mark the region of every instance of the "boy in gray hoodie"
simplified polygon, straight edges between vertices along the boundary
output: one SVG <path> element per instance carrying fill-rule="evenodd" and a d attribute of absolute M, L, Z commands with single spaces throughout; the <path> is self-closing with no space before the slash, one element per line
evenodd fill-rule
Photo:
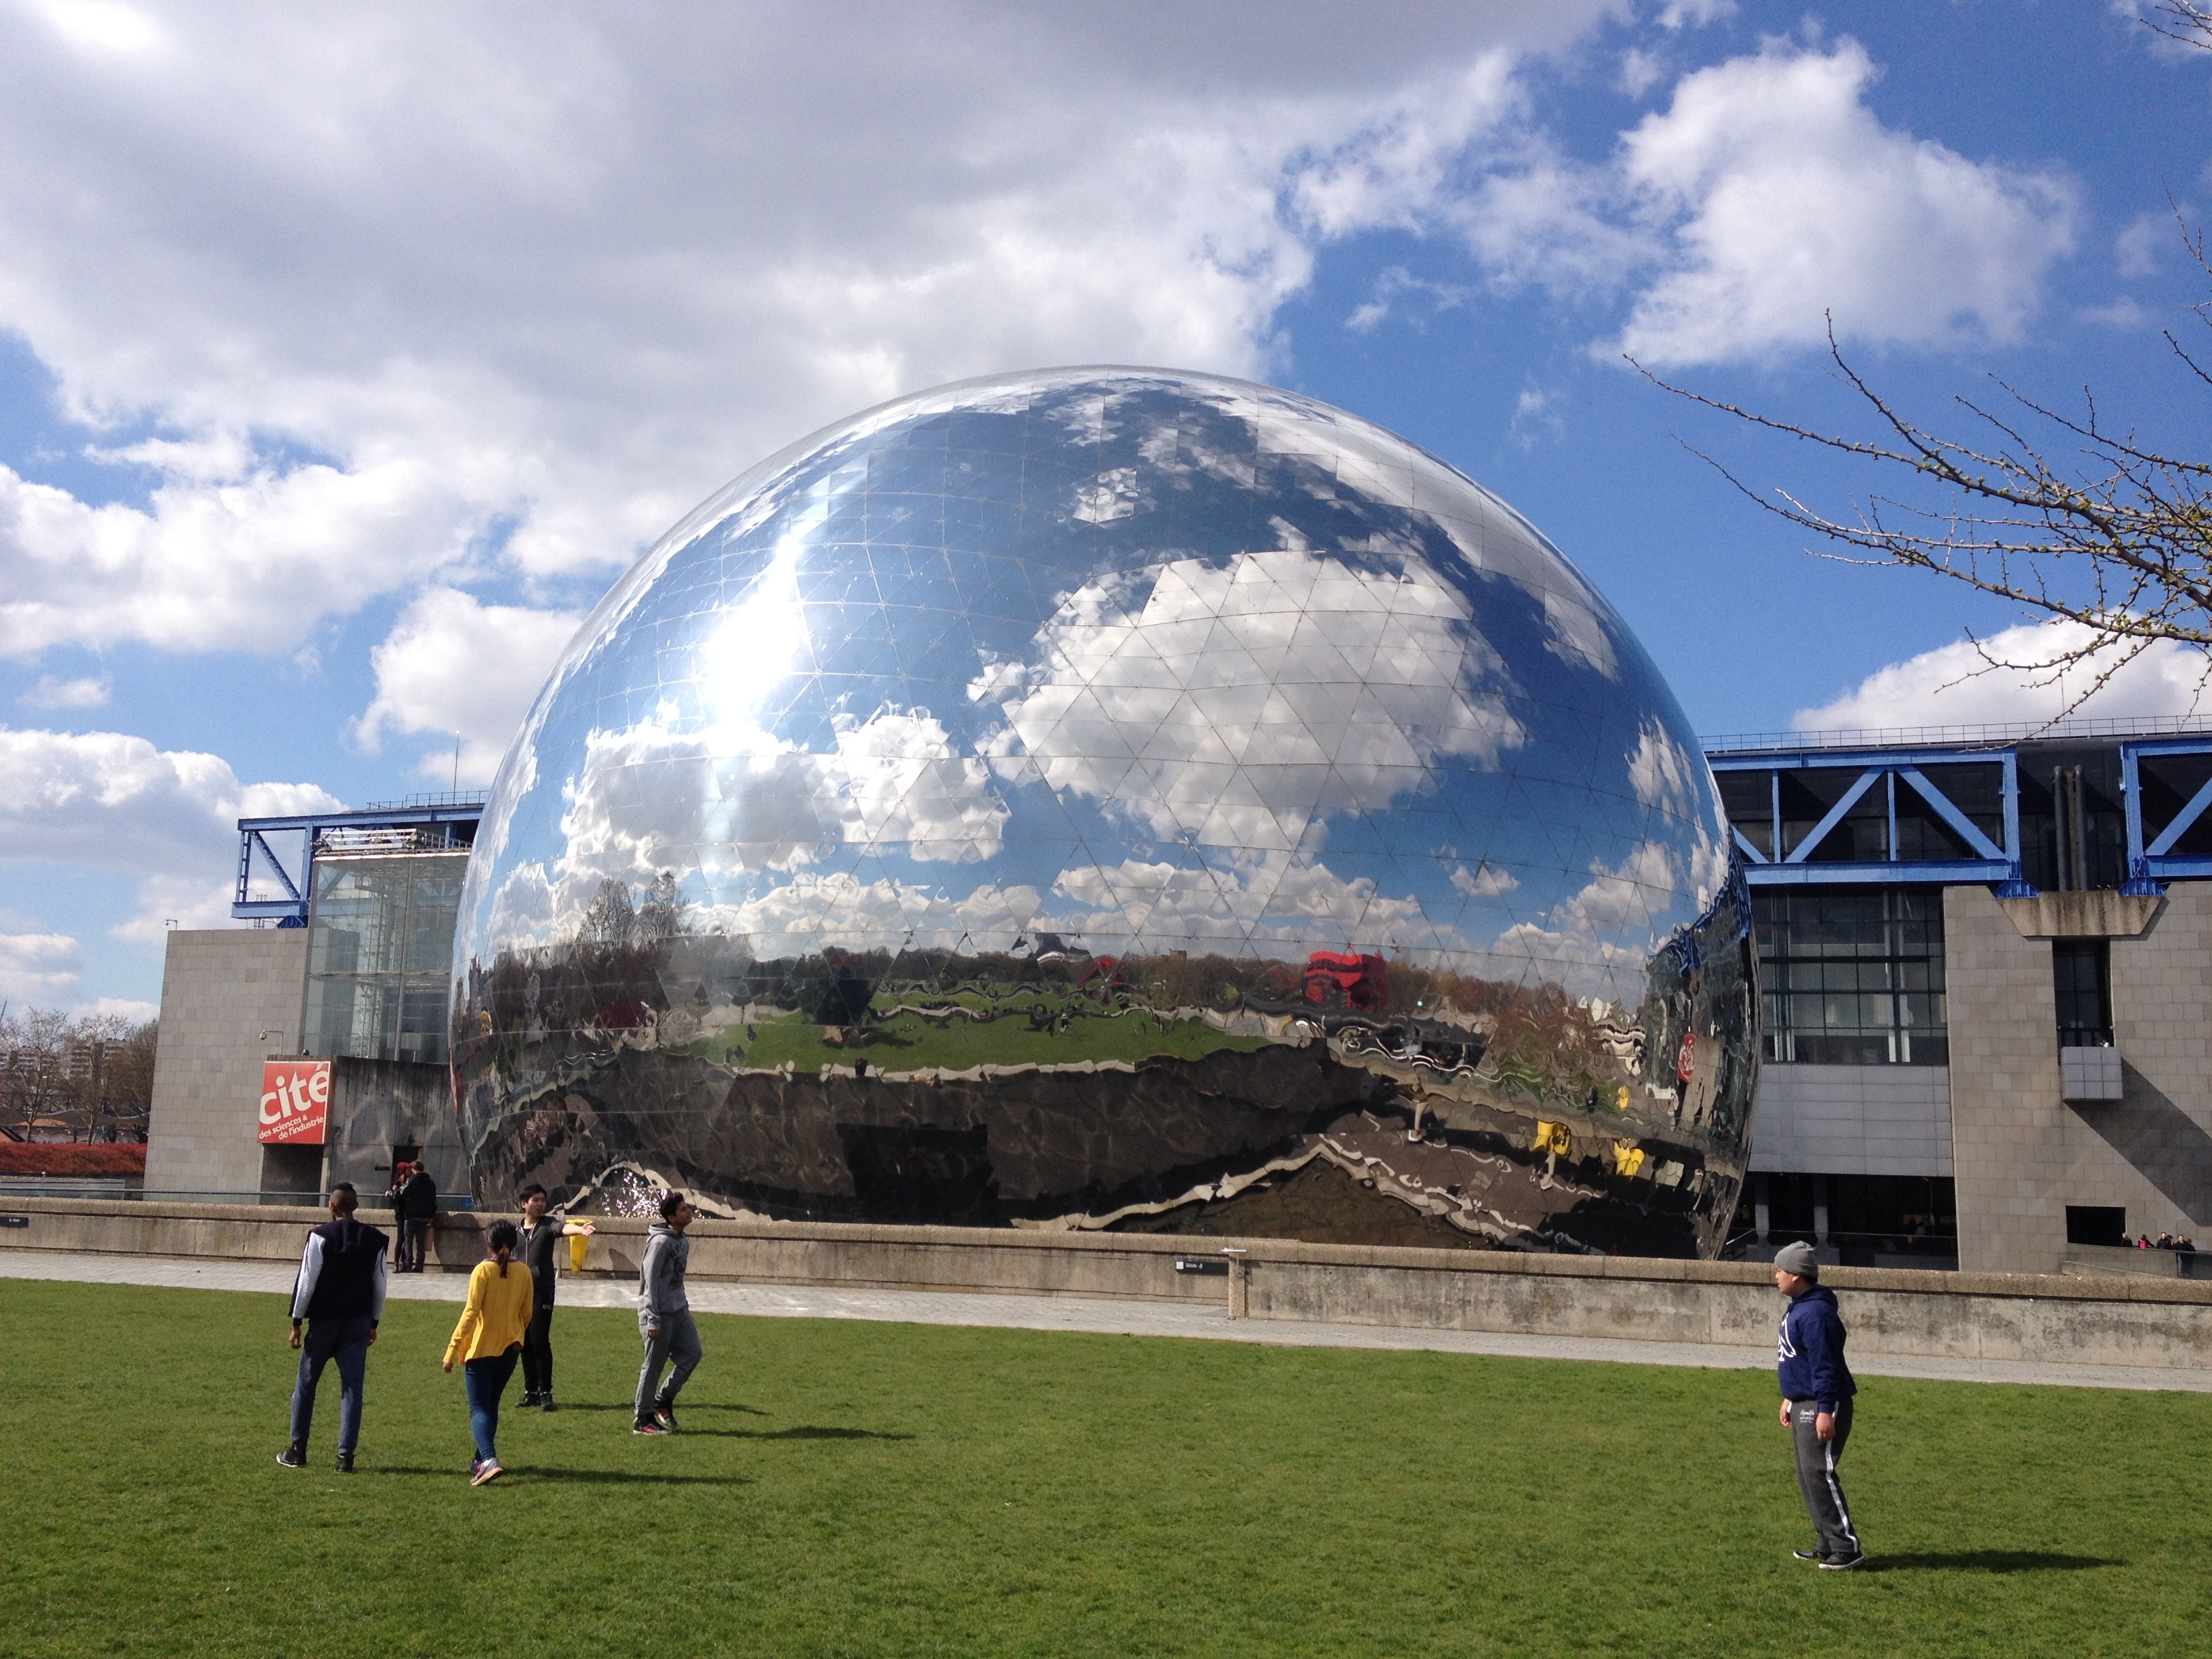
<path fill-rule="evenodd" d="M 651 1224 L 640 1276 L 639 1323 L 645 1352 L 635 1403 L 633 1432 L 644 1435 L 672 1433 L 678 1428 L 672 1402 L 702 1358 L 702 1350 L 684 1286 L 690 1245 L 684 1234 L 697 1212 L 679 1191 L 665 1193 L 659 1206 L 660 1218 Z M 673 1361 L 665 1389 L 660 1386 L 661 1370 Z"/>

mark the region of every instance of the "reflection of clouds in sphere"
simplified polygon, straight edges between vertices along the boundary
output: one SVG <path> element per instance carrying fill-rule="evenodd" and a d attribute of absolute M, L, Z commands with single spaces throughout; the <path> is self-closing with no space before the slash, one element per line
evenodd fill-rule
<path fill-rule="evenodd" d="M 972 696 L 998 700 L 1009 730 L 996 748 L 1002 773 L 1108 801 L 1164 836 L 1188 836 L 1202 846 L 1291 848 L 1307 842 L 1309 827 L 1343 811 L 1380 807 L 1427 787 L 1435 760 L 1456 756 L 1488 768 L 1526 735 L 1504 707 L 1504 665 L 1473 629 L 1468 601 L 1412 560 L 1395 570 L 1351 568 L 1309 550 L 1241 553 L 1223 566 L 1187 558 L 1141 572 L 1107 574 L 1070 595 L 1037 636 L 1034 665 L 994 665 L 969 689 Z"/>
<path fill-rule="evenodd" d="M 1709 776 L 1671 697 L 1609 605 L 1523 518 L 1436 459 L 1364 422 L 1285 392 L 1200 377 L 1068 370 L 947 388 L 870 412 L 764 463 L 671 532 L 587 622 L 518 740 L 495 791 L 463 921 L 462 961 L 571 935 L 611 880 L 636 891 L 667 874 L 694 928 L 745 937 L 763 957 L 824 946 L 1000 949 L 1048 928 L 1103 952 L 1218 951 L 1297 958 L 1314 949 L 1385 951 L 1491 978 L 1628 998 L 1651 950 L 1711 906 L 1727 878 L 1727 840 Z"/>

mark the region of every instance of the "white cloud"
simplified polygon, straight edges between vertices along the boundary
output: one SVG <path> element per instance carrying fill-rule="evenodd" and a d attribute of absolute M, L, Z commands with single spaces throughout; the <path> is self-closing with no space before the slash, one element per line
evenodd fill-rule
<path fill-rule="evenodd" d="M 158 1004 L 138 1000 L 108 997 L 100 997 L 73 1010 L 76 1016 L 86 1018 L 113 1018 L 137 1025 L 158 1018 Z"/>
<path fill-rule="evenodd" d="M 1286 3 L 1257 31 L 1245 6 L 1197 0 L 1145 21 L 1121 8 L 971 5 L 615 13 L 577 3 L 507 13 L 412 4 L 323 13 L 220 2 L 154 16 L 110 0 L 0 12 L 0 316 L 58 375 L 66 411 L 101 428 L 156 432 L 100 457 L 155 471 L 147 501 L 99 506 L 0 473 L 0 653 L 130 639 L 179 649 L 294 650 L 317 619 L 495 561 L 526 574 L 613 569 L 716 483 L 814 424 L 917 386 L 1039 362 L 1152 361 L 1250 373 L 1268 362 L 1277 306 L 1305 282 L 1319 243 L 1377 225 L 1415 225 L 1455 188 L 1455 167 L 1513 116 L 1515 53 L 1565 44 L 1615 7 L 1611 1 L 1403 8 L 1387 27 L 1346 32 L 1334 8 Z M 374 730 L 409 730 L 404 685 L 373 716 Z"/>
<path fill-rule="evenodd" d="M 1455 869 L 1450 878 L 1453 887 L 1470 898 L 1488 898 L 1517 889 L 1522 884 L 1511 872 L 1485 862 L 1471 872 L 1463 865 Z"/>
<path fill-rule="evenodd" d="M 2115 256 L 2118 275 L 2129 278 L 2154 275 L 2162 264 L 2161 256 L 2181 244 L 2185 232 L 2172 211 L 2142 213 L 2129 222 L 2115 239 Z"/>
<path fill-rule="evenodd" d="M 1938 143 L 1883 127 L 1863 100 L 1876 69 L 1861 46 L 1844 40 L 1830 52 L 1768 49 L 1686 76 L 1668 110 L 1650 115 L 1623 137 L 1622 179 L 1665 242 L 1661 272 L 1637 299 L 1615 348 L 1655 367 L 1758 358 L 1820 343 L 1829 312 L 1844 337 L 1929 344 L 2017 338 L 2038 307 L 2044 271 L 2072 246 L 2073 189 L 2058 177 L 1971 161 Z"/>
<path fill-rule="evenodd" d="M 697 870 L 710 887 L 737 876 L 799 872 L 842 844 L 884 847 L 922 862 L 970 863 L 997 854 L 1008 811 L 994 795 L 986 762 L 957 753 L 944 726 L 925 710 L 881 709 L 864 721 L 848 715 L 836 720 L 835 754 L 810 755 L 741 720 L 686 732 L 672 706 L 663 705 L 653 717 L 618 732 L 592 732 L 576 781 L 565 786 L 564 850 L 551 872 L 532 863 L 519 869 L 495 899 L 526 932 L 571 930 L 605 878 L 639 884 L 667 869 Z"/>
<path fill-rule="evenodd" d="M 1640 99 L 1665 73 L 1658 57 L 1640 48 L 1631 48 L 1623 54 L 1616 82 L 1620 90 L 1631 98 Z"/>
<path fill-rule="evenodd" d="M 471 531 L 471 508 L 427 461 L 394 459 L 365 461 L 347 471 L 316 464 L 283 471 L 260 462 L 220 480 L 181 477 L 156 488 L 149 510 L 118 503 L 91 507 L 59 489 L 27 482 L 0 465 L 0 656 L 28 656 L 59 644 L 136 640 L 173 649 L 279 653 L 297 647 L 319 616 L 349 611 L 460 556 Z"/>
<path fill-rule="evenodd" d="M 76 938 L 58 933 L 0 933 L 0 1000 L 50 1005 L 73 1000 L 77 986 L 83 953 Z"/>
<path fill-rule="evenodd" d="M 1981 642 L 1957 641 L 1881 669 L 1826 705 L 1800 710 L 1791 720 L 1796 731 L 1885 730 L 1932 726 L 2039 723 L 2054 720 L 2118 655 L 2108 650 L 2061 674 L 2046 668 L 2057 654 L 2087 645 L 2094 635 L 2083 623 L 2055 620 L 2006 629 Z M 2083 719 L 2151 718 L 2190 714 L 2212 708 L 2205 682 L 2209 660 L 2203 652 L 2172 641 L 2158 641 L 2118 671 L 2076 713 Z"/>
<path fill-rule="evenodd" d="M 1676 32 L 1686 27 L 1700 27 L 1733 16 L 1737 9 L 1736 0 L 1668 0 L 1660 10 L 1656 20 L 1662 27 Z"/>
<path fill-rule="evenodd" d="M 113 684 L 109 676 L 84 677 L 64 680 L 52 675 L 41 676 L 33 690 L 23 695 L 20 700 L 31 707 L 45 710 L 101 707 L 110 700 Z"/>
<path fill-rule="evenodd" d="M 489 782 L 526 711 L 581 619 L 576 612 L 486 605 L 455 588 L 433 587 L 416 597 L 398 618 L 390 635 L 370 653 L 378 694 L 355 728 L 357 739 L 373 750 L 386 732 L 461 736 L 458 778 L 466 783 Z M 442 743 L 417 766 L 426 777 L 453 778 L 452 750 Z"/>
<path fill-rule="evenodd" d="M 1006 726 L 988 746 L 1001 774 L 1108 803 L 1166 839 L 1188 836 L 1199 845 L 1287 851 L 1310 845 L 1328 816 L 1410 797 L 1427 786 L 1431 764 L 1449 756 L 1487 769 L 1526 735 L 1504 707 L 1505 667 L 1475 630 L 1467 600 L 1415 558 L 1392 573 L 1362 569 L 1297 549 L 1241 555 L 1223 567 L 1196 558 L 1096 579 L 1070 596 L 1040 631 L 1024 665 L 994 666 L 971 685 L 970 696 L 997 702 Z"/>
<path fill-rule="evenodd" d="M 316 785 L 285 783 L 243 784 L 221 757 L 200 752 L 161 750 L 143 738 L 116 732 L 70 733 L 0 727 L 0 775 L 9 785 L 0 794 L 0 861 L 88 865 L 139 877 L 141 913 L 112 933 L 143 944 L 158 944 L 164 921 L 173 917 L 188 926 L 220 926 L 228 921 L 231 894 L 222 873 L 234 866 L 238 817 L 341 810 L 343 805 Z"/>
<path fill-rule="evenodd" d="M 1345 326 L 1354 332 L 1367 333 L 1401 309 L 1401 301 L 1412 295 L 1424 298 L 1428 311 L 1438 313 L 1460 307 L 1470 299 L 1472 291 L 1463 286 L 1438 283 L 1416 277 L 1403 266 L 1392 265 L 1379 274 L 1370 289 L 1370 297 L 1354 309 L 1346 319 Z"/>

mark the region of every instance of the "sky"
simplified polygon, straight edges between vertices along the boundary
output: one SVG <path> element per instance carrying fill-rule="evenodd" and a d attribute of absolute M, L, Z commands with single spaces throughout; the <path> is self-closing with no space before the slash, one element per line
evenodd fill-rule
<path fill-rule="evenodd" d="M 1706 734 L 2047 719 L 2065 695 L 2028 671 L 1977 674 L 1970 630 L 2007 660 L 2033 662 L 2060 635 L 1941 579 L 1825 562 L 1715 470 L 1844 514 L 1878 481 L 1834 458 L 1699 410 L 1635 372 L 1819 428 L 1869 433 L 1826 354 L 1830 320 L 1851 363 L 1926 425 L 1960 433 L 2001 384 L 2201 454 L 2204 389 L 2172 356 L 2209 290 L 2183 240 L 2212 201 L 2212 56 L 2163 43 L 2128 5 L 1996 0 L 1813 8 L 1726 0 L 1066 4 L 336 6 L 0 0 L 0 1000 L 141 1018 L 157 1003 L 166 927 L 227 926 L 240 815 L 333 809 L 489 782 L 518 720 L 583 612 L 665 527 L 755 459 L 862 407 L 957 378 L 1048 365 L 1131 362 L 1247 375 L 1338 404 L 1402 434 L 1480 480 L 1546 530 L 1620 610 Z M 2133 716 L 2191 709 L 2202 659 L 2174 647 L 2131 665 L 2084 712 Z"/>

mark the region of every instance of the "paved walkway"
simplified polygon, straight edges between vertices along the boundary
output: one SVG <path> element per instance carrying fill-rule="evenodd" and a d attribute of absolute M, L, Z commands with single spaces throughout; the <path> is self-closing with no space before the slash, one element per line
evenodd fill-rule
<path fill-rule="evenodd" d="M 1063 1296 L 860 1290 L 695 1280 L 689 1288 L 694 1311 L 760 1317 L 830 1318 L 1242 1341 L 1273 1346 L 1404 1350 L 1670 1366 L 1765 1370 L 1774 1364 L 1772 1349 L 1251 1319 L 1231 1320 L 1223 1307 Z M 0 1277 L 284 1295 L 293 1284 L 293 1267 L 276 1263 L 0 1249 Z M 2212 1373 L 2203 1370 L 1854 1355 L 1851 1366 L 1859 1375 L 2034 1385 L 2212 1392 Z M 458 1273 L 393 1276 L 390 1294 L 398 1299 L 459 1303 L 465 1297 L 466 1277 Z M 631 1309 L 635 1301 L 625 1282 L 563 1279 L 562 1305 Z"/>

